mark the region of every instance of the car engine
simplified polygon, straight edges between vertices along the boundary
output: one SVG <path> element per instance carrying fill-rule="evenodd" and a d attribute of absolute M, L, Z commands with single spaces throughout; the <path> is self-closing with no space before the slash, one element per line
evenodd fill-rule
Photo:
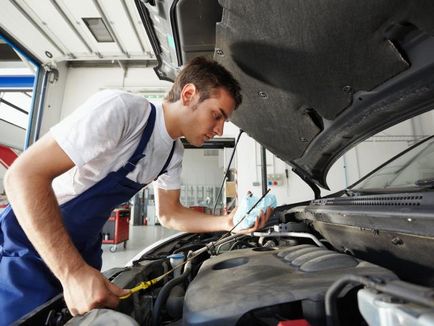
<path fill-rule="evenodd" d="M 70 317 L 61 296 L 52 300 L 24 320 L 22 324 L 69 325 L 106 325 L 108 320 L 118 321 L 123 325 L 337 325 L 394 325 L 404 320 L 411 325 L 428 325 L 434 322 L 434 292 L 431 287 L 402 281 L 396 273 L 378 263 L 359 258 L 350 249 L 338 250 L 326 239 L 316 232 L 309 220 L 297 218 L 308 206 L 293 207 L 285 206 L 277 207 L 265 230 L 248 234 L 197 234 L 179 233 L 148 248 L 134 258 L 127 267 L 110 269 L 103 274 L 121 288 L 132 288 L 141 282 L 149 281 L 164 275 L 160 281 L 146 289 L 138 291 L 120 303 L 116 311 L 104 309 L 94 310 L 83 316 Z M 186 259 L 173 274 L 170 255 L 183 253 Z"/>

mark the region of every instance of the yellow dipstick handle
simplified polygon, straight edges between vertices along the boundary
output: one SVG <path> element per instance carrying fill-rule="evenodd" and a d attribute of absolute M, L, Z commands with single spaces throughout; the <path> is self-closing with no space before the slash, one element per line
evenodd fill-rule
<path fill-rule="evenodd" d="M 211 242 L 207 245 L 200 249 L 195 251 L 192 256 L 165 273 L 151 280 L 144 282 L 139 283 L 138 285 L 129 290 L 130 291 L 127 295 L 119 297 L 121 300 L 125 299 L 129 297 L 133 294 L 143 289 L 146 289 L 152 285 L 158 282 L 171 273 L 182 266 L 191 261 L 198 256 L 207 250 L 208 250 L 216 245 L 221 243 L 221 241 L 226 241 L 234 239 L 241 236 L 238 234 L 227 236 L 225 235 L 215 242 Z M 260 200 L 269 192 L 269 188 L 268 190 L 263 196 Z M 235 227 L 227 233 L 228 235 Z M 243 237 L 246 235 L 241 235 Z"/>
<path fill-rule="evenodd" d="M 162 279 L 162 275 L 158 277 L 148 281 L 139 283 L 137 286 L 133 287 L 127 295 L 123 296 L 120 297 L 121 300 L 125 299 L 131 296 L 132 294 L 137 292 L 143 289 L 145 289 L 156 283 Z"/>

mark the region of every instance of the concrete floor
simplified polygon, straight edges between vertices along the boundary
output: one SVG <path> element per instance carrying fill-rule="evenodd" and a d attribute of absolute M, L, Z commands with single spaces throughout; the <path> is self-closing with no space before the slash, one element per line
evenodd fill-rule
<path fill-rule="evenodd" d="M 117 245 L 117 250 L 113 253 L 109 250 L 112 245 L 103 245 L 103 255 L 102 257 L 103 261 L 102 272 L 114 267 L 122 267 L 138 253 L 148 246 L 159 240 L 167 237 L 178 232 L 178 231 L 165 228 L 161 226 L 147 226 L 130 226 L 129 241 L 128 239 L 126 249 L 123 248 L 123 243 Z"/>

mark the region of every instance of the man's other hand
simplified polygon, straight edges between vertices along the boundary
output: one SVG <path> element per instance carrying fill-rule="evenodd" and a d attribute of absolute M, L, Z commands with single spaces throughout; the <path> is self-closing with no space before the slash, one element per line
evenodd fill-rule
<path fill-rule="evenodd" d="M 234 232 L 238 233 L 247 234 L 257 231 L 263 228 L 264 227 L 271 216 L 274 208 L 268 207 L 265 213 L 261 210 L 260 209 L 260 214 L 257 218 L 254 225 L 251 228 L 238 230 L 234 230 Z M 228 219 L 229 229 L 230 230 L 235 226 L 233 222 L 233 219 L 235 215 L 236 211 L 236 209 L 234 209 L 230 214 L 226 215 Z"/>

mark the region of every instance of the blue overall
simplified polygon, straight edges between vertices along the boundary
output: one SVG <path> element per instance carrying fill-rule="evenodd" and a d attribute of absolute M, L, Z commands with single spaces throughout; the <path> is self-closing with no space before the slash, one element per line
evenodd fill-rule
<path fill-rule="evenodd" d="M 61 292 L 62 288 L 60 283 L 43 261 L 29 241 L 19 224 L 12 209 L 9 205 L 0 217 L 0 325 L 8 325 L 22 316 Z M 129 180 L 126 175 L 134 170 L 137 162 L 144 157 L 144 151 L 151 136 L 155 125 L 155 108 L 151 103 L 151 112 L 146 126 L 138 146 L 128 162 L 117 171 L 109 173 L 106 177 L 78 196 L 60 206 L 64 225 L 71 239 L 86 262 L 100 271 L 102 264 L 101 256 L 102 252 L 101 247 L 102 240 L 101 231 L 112 210 L 120 204 L 127 201 L 146 185 Z M 169 156 L 163 168 L 157 177 L 164 173 L 172 157 L 175 146 L 175 141 Z"/>

